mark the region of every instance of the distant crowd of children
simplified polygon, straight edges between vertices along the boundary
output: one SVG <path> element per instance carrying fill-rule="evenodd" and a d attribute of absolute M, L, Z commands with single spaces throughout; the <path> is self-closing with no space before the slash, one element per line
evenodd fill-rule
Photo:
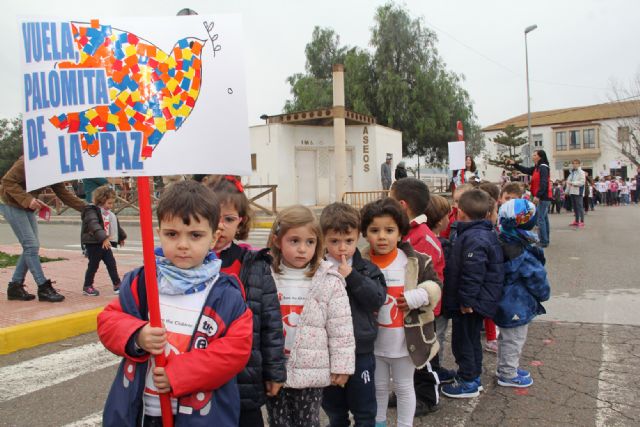
<path fill-rule="evenodd" d="M 239 242 L 248 238 L 252 214 L 241 183 L 235 176 L 213 176 L 204 184 L 194 181 L 175 182 L 162 193 L 157 209 L 159 247 L 155 250 L 162 327 L 150 327 L 143 267 L 135 269 L 119 279 L 110 247 L 123 244 L 126 237 L 110 209 L 115 195 L 106 187 L 95 190 L 94 203 L 83 211 L 83 244 L 89 260 L 84 286 L 85 295 L 97 295 L 92 283 L 100 260 L 105 262 L 118 297 L 98 316 L 98 334 L 105 347 L 123 358 L 106 403 L 103 418 L 104 426 L 162 426 L 160 394 L 169 394 L 176 425 L 264 426 L 261 408 L 266 405 L 269 426 L 320 426 L 320 408 L 327 414 L 331 426 L 349 426 L 351 416 L 357 426 L 386 426 L 388 406 L 397 406 L 397 426 L 414 426 L 414 418 L 438 409 L 440 393 L 451 398 L 473 398 L 483 391 L 481 330 L 484 324 L 490 349 L 497 350 L 497 384 L 505 387 L 529 387 L 534 383 L 530 373 L 519 365 L 530 321 L 545 310 L 540 303 L 550 298 L 543 250 L 535 245 L 536 206 L 524 198 L 520 186 L 460 185 L 453 195 L 453 207 L 443 196 L 431 195 L 425 183 L 413 178 L 400 179 L 390 188 L 390 197 L 367 204 L 360 210 L 339 202 L 325 207 L 319 218 L 305 206 L 292 206 L 279 212 L 270 231 L 267 249 L 257 249 Z M 443 367 L 448 325 L 451 324 L 451 347 L 457 370 Z M 156 366 L 153 356 L 165 354 L 166 366 Z M 360 236 L 366 240 L 366 247 L 357 248 Z"/>

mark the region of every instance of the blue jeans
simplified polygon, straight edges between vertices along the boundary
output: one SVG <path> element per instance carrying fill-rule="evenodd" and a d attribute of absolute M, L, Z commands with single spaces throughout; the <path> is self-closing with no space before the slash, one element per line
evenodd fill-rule
<path fill-rule="evenodd" d="M 457 313 L 452 319 L 452 328 L 451 349 L 458 367 L 458 376 L 465 381 L 472 381 L 482 374 L 482 349 L 480 336 L 483 323 L 483 317 L 475 312 L 462 315 Z"/>
<path fill-rule="evenodd" d="M 3 204 L 0 204 L 0 211 L 9 224 L 22 247 L 23 251 L 19 258 L 11 280 L 13 283 L 23 283 L 26 277 L 27 271 L 31 272 L 37 284 L 42 285 L 47 280 L 42 269 L 39 257 L 39 244 L 37 222 L 35 213 L 31 211 Z"/>
<path fill-rule="evenodd" d="M 538 209 L 538 216 L 537 220 L 539 240 L 541 245 L 545 246 L 549 244 L 550 238 L 550 228 L 548 215 L 551 201 L 546 201 L 540 200 L 537 207 Z"/>
<path fill-rule="evenodd" d="M 583 196 L 581 195 L 573 195 L 573 194 L 570 196 L 574 212 L 575 220 L 577 222 L 584 222 Z"/>

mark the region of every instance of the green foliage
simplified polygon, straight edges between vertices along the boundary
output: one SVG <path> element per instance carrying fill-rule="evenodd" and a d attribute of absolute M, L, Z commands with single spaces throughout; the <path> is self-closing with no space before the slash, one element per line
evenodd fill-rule
<path fill-rule="evenodd" d="M 10 168 L 13 164 L 23 153 L 22 123 L 22 119 L 20 116 L 12 119 L 0 119 L 0 177 L 2 177 Z"/>
<path fill-rule="evenodd" d="M 287 101 L 284 110 L 290 112 L 332 106 L 332 93 L 331 70 L 334 63 L 344 63 L 346 72 L 345 81 L 346 108 L 376 117 L 379 124 L 403 131 L 403 154 L 424 156 L 428 162 L 435 165 L 443 163 L 447 153 L 447 142 L 456 140 L 456 121 L 462 120 L 465 131 L 465 138 L 470 155 L 478 155 L 483 149 L 483 139 L 468 93 L 462 87 L 464 77 L 447 70 L 437 51 L 437 35 L 426 27 L 421 18 L 413 19 L 405 8 L 390 3 L 378 8 L 375 14 L 370 43 L 372 52 L 355 47 L 341 47 L 339 36 L 331 29 L 315 27 L 311 39 L 305 50 L 307 60 L 304 74 L 298 73 L 289 77 L 293 99 Z"/>
<path fill-rule="evenodd" d="M 497 158 L 486 159 L 488 163 L 495 166 L 504 167 L 506 159 L 514 159 L 518 164 L 521 160 L 520 157 L 519 148 L 528 142 L 527 138 L 521 135 L 525 132 L 526 128 L 517 128 L 513 125 L 508 125 L 503 132 L 499 133 L 492 141 L 500 146 Z"/>
<path fill-rule="evenodd" d="M 13 255 L 0 251 L 0 268 L 12 267 L 16 265 L 20 255 Z M 40 262 L 42 263 L 55 261 L 66 260 L 66 258 L 52 258 L 44 257 L 40 256 Z"/>

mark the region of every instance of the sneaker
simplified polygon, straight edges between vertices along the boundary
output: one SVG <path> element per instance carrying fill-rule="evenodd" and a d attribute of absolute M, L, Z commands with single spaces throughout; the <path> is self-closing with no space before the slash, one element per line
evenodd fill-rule
<path fill-rule="evenodd" d="M 533 384 L 533 380 L 531 377 L 527 377 L 517 376 L 513 378 L 509 379 L 498 376 L 498 385 L 506 387 L 526 388 L 531 386 Z"/>
<path fill-rule="evenodd" d="M 9 282 L 7 292 L 7 296 L 8 300 L 13 300 L 30 301 L 35 299 L 35 295 L 31 294 L 26 290 L 26 286 L 22 283 L 14 282 Z"/>
<path fill-rule="evenodd" d="M 88 286 L 90 287 L 83 287 L 83 295 L 90 296 L 99 296 L 99 291 L 94 288 L 93 286 Z"/>
<path fill-rule="evenodd" d="M 436 372 L 439 378 L 440 384 L 446 384 L 453 383 L 455 379 L 457 373 L 453 370 L 449 370 L 444 368 L 439 368 Z"/>
<path fill-rule="evenodd" d="M 524 369 L 518 368 L 517 369 L 517 376 L 527 378 L 531 377 L 531 376 L 530 372 Z M 497 376 L 495 377 L 500 377 L 500 374 L 496 371 L 495 375 Z"/>
<path fill-rule="evenodd" d="M 577 226 L 580 228 L 584 228 L 585 225 L 584 222 L 579 222 Z"/>
<path fill-rule="evenodd" d="M 575 226 L 577 227 L 579 223 L 577 221 L 573 221 L 573 222 L 568 225 L 571 226 Z"/>
<path fill-rule="evenodd" d="M 448 397 L 453 398 L 471 398 L 479 396 L 479 392 L 478 385 L 476 380 L 466 381 L 458 377 L 452 384 L 447 384 L 443 386 L 441 390 L 442 394 Z"/>
<path fill-rule="evenodd" d="M 415 417 L 420 417 L 428 415 L 437 411 L 440 409 L 438 405 L 432 405 L 427 403 L 420 400 L 416 401 Z"/>
<path fill-rule="evenodd" d="M 120 283 L 113 285 L 113 290 L 114 294 L 119 295 L 119 293 Z"/>
<path fill-rule="evenodd" d="M 53 288 L 51 279 L 43 283 L 43 284 L 38 286 L 38 293 L 37 291 L 39 301 L 54 302 L 62 302 L 65 298 L 64 296 L 57 292 L 57 290 Z"/>
<path fill-rule="evenodd" d="M 484 390 L 484 388 L 481 382 L 481 377 L 479 376 L 474 380 L 478 387 L 478 391 L 481 392 L 485 391 Z"/>
<path fill-rule="evenodd" d="M 497 353 L 498 349 L 498 345 L 497 340 L 490 340 L 492 341 L 487 341 L 485 346 L 484 349 L 485 351 L 493 353 Z"/>

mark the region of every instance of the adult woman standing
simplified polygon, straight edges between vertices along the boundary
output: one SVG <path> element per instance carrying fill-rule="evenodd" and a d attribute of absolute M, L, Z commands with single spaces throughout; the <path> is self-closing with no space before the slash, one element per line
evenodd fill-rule
<path fill-rule="evenodd" d="M 511 165 L 521 172 L 532 176 L 531 185 L 531 191 L 534 203 L 538 204 L 537 213 L 538 217 L 537 221 L 539 238 L 541 247 L 548 247 L 550 240 L 550 228 L 548 214 L 552 199 L 552 189 L 550 177 L 550 169 L 547 156 L 545 150 L 534 150 L 532 158 L 534 162 L 534 167 L 526 167 L 519 165 L 512 159 L 507 159 L 504 164 Z"/>
<path fill-rule="evenodd" d="M 475 162 L 471 156 L 466 156 L 465 161 L 464 179 L 464 183 L 478 184 L 480 180 Z M 456 187 L 462 184 L 460 173 L 456 170 L 454 173 L 452 180 Z"/>

